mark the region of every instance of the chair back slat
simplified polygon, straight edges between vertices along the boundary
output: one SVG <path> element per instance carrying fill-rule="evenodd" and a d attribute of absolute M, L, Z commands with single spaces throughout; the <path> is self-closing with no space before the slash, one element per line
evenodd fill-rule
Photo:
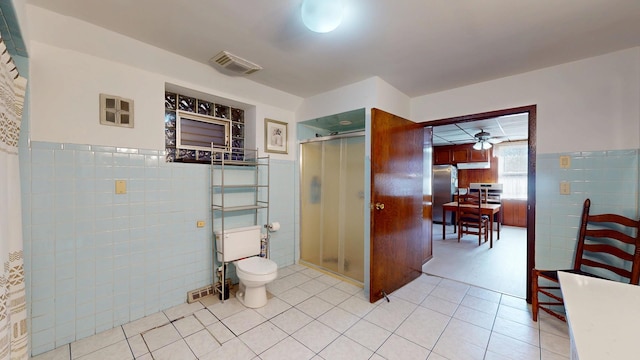
<path fill-rule="evenodd" d="M 603 238 L 601 239 L 608 238 L 618 240 L 631 245 L 635 244 L 637 238 L 613 229 L 588 229 L 585 233 L 585 238 Z"/>
<path fill-rule="evenodd" d="M 587 266 L 587 267 L 604 269 L 616 274 L 627 279 L 631 279 L 632 275 L 632 272 L 612 265 L 606 263 L 594 261 L 590 259 L 585 258 L 582 262 L 582 267 Z"/>
<path fill-rule="evenodd" d="M 589 252 L 599 254 L 605 254 L 613 256 L 622 260 L 630 262 L 633 261 L 634 255 L 633 253 L 630 253 L 615 246 L 606 244 L 585 244 L 584 248 L 584 252 L 587 253 Z M 587 257 L 589 255 L 583 255 L 583 257 Z"/>
<path fill-rule="evenodd" d="M 597 214 L 589 216 L 589 223 L 616 223 L 624 226 L 633 228 L 638 226 L 638 221 L 618 214 Z"/>
<path fill-rule="evenodd" d="M 640 221 L 617 214 L 600 214 L 590 215 L 590 200 L 586 199 L 583 206 L 576 256 L 574 260 L 574 270 L 589 272 L 585 267 L 603 269 L 627 279 L 629 283 L 637 285 L 640 281 Z M 600 276 L 602 274 L 593 274 Z"/>
<path fill-rule="evenodd" d="M 462 221 L 468 221 L 470 222 L 479 221 L 481 217 L 481 205 L 479 197 L 475 196 L 471 194 L 465 194 L 467 195 L 462 195 L 458 202 L 458 215 Z"/>

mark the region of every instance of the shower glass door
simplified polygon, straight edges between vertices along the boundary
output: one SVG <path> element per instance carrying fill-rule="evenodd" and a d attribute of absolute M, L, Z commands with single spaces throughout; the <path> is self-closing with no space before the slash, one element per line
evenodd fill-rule
<path fill-rule="evenodd" d="M 301 144 L 301 260 L 360 282 L 364 282 L 364 135 L 344 137 L 322 140 L 315 140 Z"/>

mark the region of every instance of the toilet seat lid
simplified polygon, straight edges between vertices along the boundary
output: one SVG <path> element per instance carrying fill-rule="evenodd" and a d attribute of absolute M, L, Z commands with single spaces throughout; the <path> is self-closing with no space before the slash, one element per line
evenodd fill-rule
<path fill-rule="evenodd" d="M 259 257 L 251 257 L 238 261 L 235 266 L 242 271 L 252 274 L 256 274 L 263 275 L 272 273 L 277 271 L 277 264 L 271 260 L 265 258 Z"/>

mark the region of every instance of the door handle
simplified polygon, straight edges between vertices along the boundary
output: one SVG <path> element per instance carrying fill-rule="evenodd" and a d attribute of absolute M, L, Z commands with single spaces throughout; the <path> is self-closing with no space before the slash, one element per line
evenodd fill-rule
<path fill-rule="evenodd" d="M 385 203 L 379 203 L 379 202 L 375 204 L 375 209 L 378 210 L 383 210 L 385 205 L 383 204 Z"/>

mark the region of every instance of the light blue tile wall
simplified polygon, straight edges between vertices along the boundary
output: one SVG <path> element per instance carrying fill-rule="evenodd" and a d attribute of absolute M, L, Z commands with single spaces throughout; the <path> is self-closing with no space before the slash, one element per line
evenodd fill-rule
<path fill-rule="evenodd" d="M 103 146 L 32 142 L 30 147 L 21 148 L 21 164 L 25 261 L 31 305 L 31 348 L 34 355 L 185 302 L 188 291 L 210 284 L 212 280 L 212 243 L 210 201 L 210 166 L 198 164 L 165 163 L 163 153 L 154 150 L 119 148 Z M 272 161 L 271 184 L 272 211 L 271 220 L 282 223 L 282 229 L 272 235 L 272 257 L 282 266 L 293 264 L 293 162 Z M 127 181 L 127 194 L 115 195 L 115 179 Z M 196 220 L 206 220 L 205 228 L 196 228 Z"/>
<path fill-rule="evenodd" d="M 33 142 L 30 148 L 21 148 L 25 264 L 31 315 L 32 353 L 37 354 L 186 301 L 186 292 L 211 283 L 211 234 L 209 200 L 209 165 L 164 163 L 162 153 L 151 150 L 40 142 Z M 638 150 L 581 152 L 562 154 L 538 154 L 537 161 L 536 265 L 540 267 L 570 266 L 575 248 L 575 240 L 582 203 L 586 197 L 591 198 L 593 212 L 614 212 L 638 217 L 638 171 L 640 164 Z M 295 243 L 297 200 L 296 161 L 271 160 L 270 177 L 270 221 L 281 222 L 281 230 L 271 234 L 271 256 L 281 267 L 292 264 L 296 261 Z M 114 195 L 115 179 L 127 179 L 127 195 Z M 559 195 L 559 181 L 570 181 L 572 189 L 571 195 Z M 570 155 L 572 160 L 570 169 L 559 169 L 560 155 Z M 195 225 L 196 220 L 207 220 L 207 227 L 198 229 Z"/>
<path fill-rule="evenodd" d="M 587 198 L 591 199 L 591 213 L 616 213 L 634 218 L 638 217 L 639 186 L 638 182 L 639 162 L 639 150 L 625 150 L 590 152 L 579 152 L 552 154 L 541 154 L 537 155 L 536 202 L 536 268 L 565 268 L 571 266 L 575 252 L 576 240 L 583 202 Z M 571 195 L 559 195 L 560 181 L 568 181 L 571 186 Z M 564 155 L 571 156 L 571 165 L 569 169 L 560 169 L 559 158 Z"/>
<path fill-rule="evenodd" d="M 271 233 L 270 243 L 271 257 L 280 267 L 291 265 L 296 261 L 295 252 L 296 227 L 295 214 L 296 207 L 295 196 L 296 192 L 295 179 L 295 161 L 271 160 L 270 173 L 271 177 L 270 184 L 270 207 L 269 212 L 270 222 L 279 222 L 281 226 L 279 231 Z"/>

